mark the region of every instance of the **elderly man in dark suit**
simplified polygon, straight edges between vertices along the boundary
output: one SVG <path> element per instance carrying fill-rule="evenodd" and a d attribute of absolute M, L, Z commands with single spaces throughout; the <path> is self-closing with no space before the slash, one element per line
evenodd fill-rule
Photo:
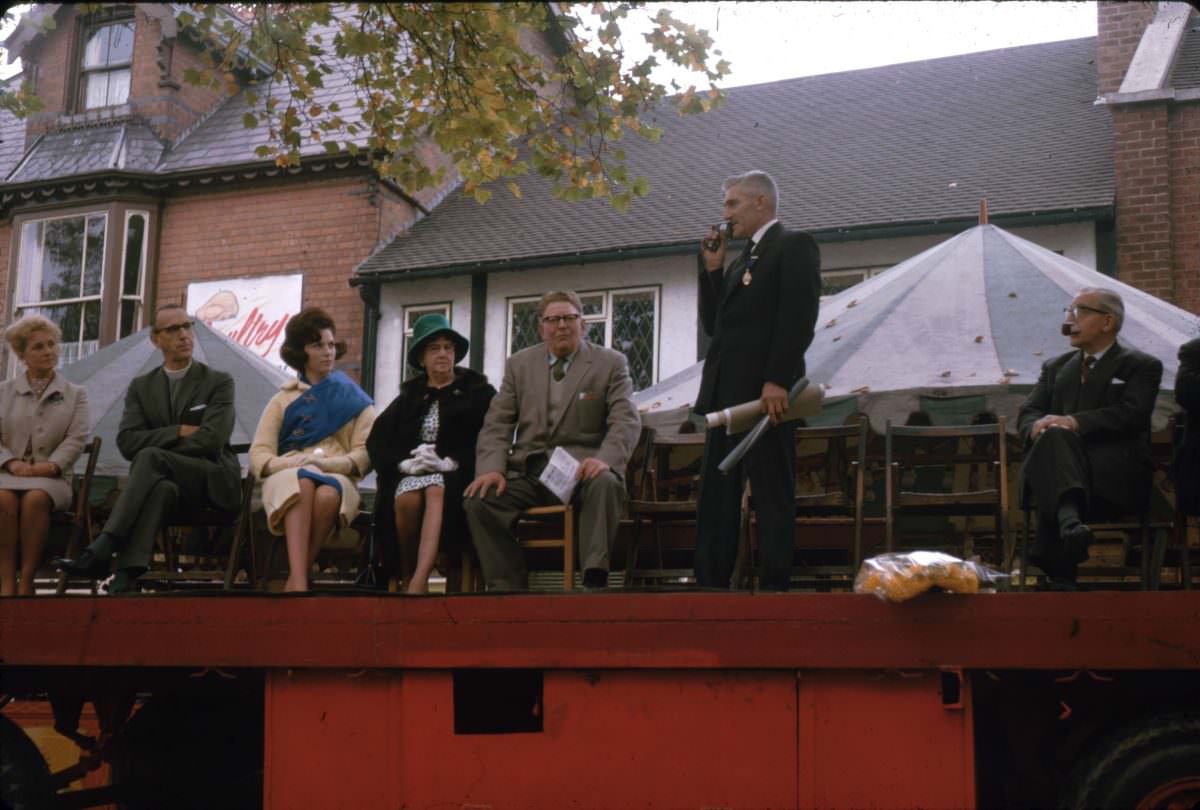
<path fill-rule="evenodd" d="M 585 590 L 606 588 L 611 554 L 625 499 L 624 474 L 640 433 L 640 418 L 631 400 L 632 382 L 624 354 L 583 341 L 582 302 L 574 292 L 546 292 L 537 306 L 543 343 L 525 349 L 509 357 L 500 389 L 490 403 L 476 447 L 476 478 L 465 489 L 464 507 L 488 590 L 521 590 L 527 588 L 527 568 L 511 527 L 525 508 L 560 502 L 538 479 L 555 449 L 560 447 L 579 462 L 575 495 L 580 507 L 578 544 Z"/>
<path fill-rule="evenodd" d="M 805 372 L 804 355 L 813 338 L 820 293 L 820 254 L 815 240 L 806 233 L 786 229 L 777 219 L 778 194 L 775 182 L 767 173 L 756 171 L 727 179 L 724 184 L 724 215 L 732 227 L 732 237 L 748 239 L 743 253 L 725 268 L 726 238 L 714 229 L 704 241 L 699 258 L 700 317 L 707 334 L 711 336 L 695 410 L 701 414 L 759 398 L 772 424 L 728 478 L 720 473 L 717 466 L 742 437 L 727 435 L 724 427 L 708 431 L 699 496 L 698 538 L 695 562 L 696 578 L 701 586 L 728 588 L 736 558 L 740 500 L 745 476 L 750 480 L 758 516 L 761 589 L 786 591 L 789 587 L 794 545 L 795 424 L 777 422 L 787 408 L 787 391 Z"/>
<path fill-rule="evenodd" d="M 131 463 L 128 479 L 102 532 L 76 560 L 56 559 L 55 564 L 72 575 L 98 579 L 108 576 L 115 553 L 117 573 L 109 587 L 110 594 L 134 590 L 137 577 L 147 569 L 157 533 L 174 508 L 183 502 L 195 507 L 207 504 L 232 512 L 238 508 L 240 496 L 240 465 L 229 444 L 234 424 L 234 382 L 230 375 L 193 360 L 192 322 L 184 309 L 177 305 L 166 305 L 158 309 L 150 338 L 164 356 L 162 366 L 130 382 L 117 438 L 118 449 Z"/>
<path fill-rule="evenodd" d="M 1140 511 L 1149 501 L 1152 470 L 1149 438 L 1151 416 L 1162 378 L 1163 364 L 1155 358 L 1117 342 L 1124 316 L 1123 300 L 1116 292 L 1102 288 L 1081 289 L 1066 309 L 1062 332 L 1069 337 L 1072 351 L 1045 362 L 1037 385 L 1019 411 L 1018 422 L 1027 449 L 1021 471 L 1021 502 L 1037 506 L 1037 541 L 1030 558 L 1049 576 L 1051 589 L 1073 590 L 1078 564 L 1087 559 L 1092 533 L 1086 522 L 1089 516 L 1115 510 L 1125 513 Z"/>

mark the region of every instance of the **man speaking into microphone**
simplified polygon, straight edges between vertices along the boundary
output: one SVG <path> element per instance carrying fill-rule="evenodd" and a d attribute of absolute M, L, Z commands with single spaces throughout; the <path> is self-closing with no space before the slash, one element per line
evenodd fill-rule
<path fill-rule="evenodd" d="M 820 252 L 814 239 L 806 233 L 785 229 L 777 218 L 778 192 L 774 180 L 763 171 L 752 171 L 724 181 L 724 224 L 711 228 L 699 254 L 699 315 L 710 340 L 695 409 L 702 414 L 758 398 L 772 425 L 726 477 L 717 466 L 740 439 L 718 426 L 707 433 L 699 495 L 695 573 L 700 586 L 729 588 L 737 553 L 740 503 L 744 480 L 749 477 L 757 512 L 760 567 L 759 589 L 785 591 L 789 588 L 794 546 L 794 515 L 795 424 L 778 420 L 787 409 L 789 388 L 805 373 L 804 355 L 813 338 L 820 293 Z M 726 267 L 728 239 L 748 239 L 743 251 Z"/>

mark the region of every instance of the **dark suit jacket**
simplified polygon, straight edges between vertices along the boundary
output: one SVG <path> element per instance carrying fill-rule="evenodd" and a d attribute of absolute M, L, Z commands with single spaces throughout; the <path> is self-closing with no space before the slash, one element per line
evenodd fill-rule
<path fill-rule="evenodd" d="M 445 490 L 441 538 L 443 551 L 452 549 L 446 543 L 466 540 L 468 536 L 462 508 L 463 490 L 475 477 L 476 440 L 495 390 L 484 375 L 467 368 L 456 367 L 454 383 L 441 390 L 430 389 L 424 374 L 404 383 L 398 396 L 375 421 L 367 442 L 367 450 L 377 475 L 377 491 L 374 524 L 375 535 L 388 569 L 394 570 L 390 562 L 395 540 L 394 495 L 404 474 L 398 471 L 399 463 L 408 458 L 420 442 L 421 425 L 435 398 L 438 403 L 437 455 L 457 460 L 459 469 L 443 475 Z"/>
<path fill-rule="evenodd" d="M 1175 450 L 1173 469 L 1177 495 L 1186 514 L 1200 514 L 1200 337 L 1181 345 L 1178 353 L 1179 367 L 1176 379 L 1175 400 L 1187 411 L 1187 426 L 1183 441 Z"/>
<path fill-rule="evenodd" d="M 804 355 L 813 338 L 820 297 L 820 251 L 814 239 L 804 232 L 787 230 L 778 222 L 767 231 L 756 250 L 758 257 L 752 272 L 752 282 L 748 287 L 741 284 L 745 263 L 740 256 L 728 268 L 710 273 L 705 269 L 702 255 L 699 260 L 700 316 L 705 332 L 712 337 L 705 360 L 700 388 L 694 408 L 699 414 L 760 398 L 764 382 L 770 381 L 788 389 L 805 373 Z"/>
<path fill-rule="evenodd" d="M 216 507 L 236 511 L 240 501 L 240 465 L 229 444 L 235 421 L 234 382 L 229 374 L 212 369 L 194 360 L 191 367 L 180 383 L 173 409 L 170 401 L 168 380 L 161 366 L 131 382 L 126 395 L 124 409 L 116 443 L 123 457 L 130 461 L 144 448 L 157 447 L 207 462 L 205 475 L 208 494 Z M 200 413 L 199 431 L 186 438 L 179 437 L 178 428 L 189 411 L 193 420 Z"/>
<path fill-rule="evenodd" d="M 1034 390 L 1020 409 L 1018 416 L 1019 429 L 1027 447 L 1033 422 L 1047 414 L 1072 415 L 1080 425 L 1078 430 L 1087 454 L 1092 477 L 1089 493 L 1125 510 L 1138 509 L 1148 495 L 1151 470 L 1150 443 L 1151 418 L 1163 374 L 1162 363 L 1154 357 L 1116 343 L 1093 368 L 1086 385 L 1081 383 L 1082 351 L 1074 350 L 1046 362 Z M 1024 498 L 1024 471 L 1022 467 L 1022 493 Z"/>

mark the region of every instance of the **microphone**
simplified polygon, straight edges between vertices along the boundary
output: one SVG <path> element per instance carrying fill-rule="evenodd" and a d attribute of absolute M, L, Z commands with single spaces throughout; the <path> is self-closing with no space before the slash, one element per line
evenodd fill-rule
<path fill-rule="evenodd" d="M 1078 333 L 1072 324 L 1068 322 L 1064 322 L 1061 326 L 1061 334 L 1064 336 L 1072 336 Z"/>

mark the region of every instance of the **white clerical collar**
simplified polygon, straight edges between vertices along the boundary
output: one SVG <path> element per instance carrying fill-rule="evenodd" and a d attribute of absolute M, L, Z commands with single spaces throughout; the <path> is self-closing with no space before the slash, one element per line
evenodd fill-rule
<path fill-rule="evenodd" d="M 770 228 L 779 221 L 777 218 L 772 219 L 757 230 L 751 239 L 752 246 L 757 246 Z"/>
<path fill-rule="evenodd" d="M 182 378 L 185 376 L 192 366 L 192 362 L 190 359 L 188 365 L 181 369 L 174 370 L 168 369 L 164 366 L 162 367 L 164 372 L 168 378 L 177 380 Z"/>

